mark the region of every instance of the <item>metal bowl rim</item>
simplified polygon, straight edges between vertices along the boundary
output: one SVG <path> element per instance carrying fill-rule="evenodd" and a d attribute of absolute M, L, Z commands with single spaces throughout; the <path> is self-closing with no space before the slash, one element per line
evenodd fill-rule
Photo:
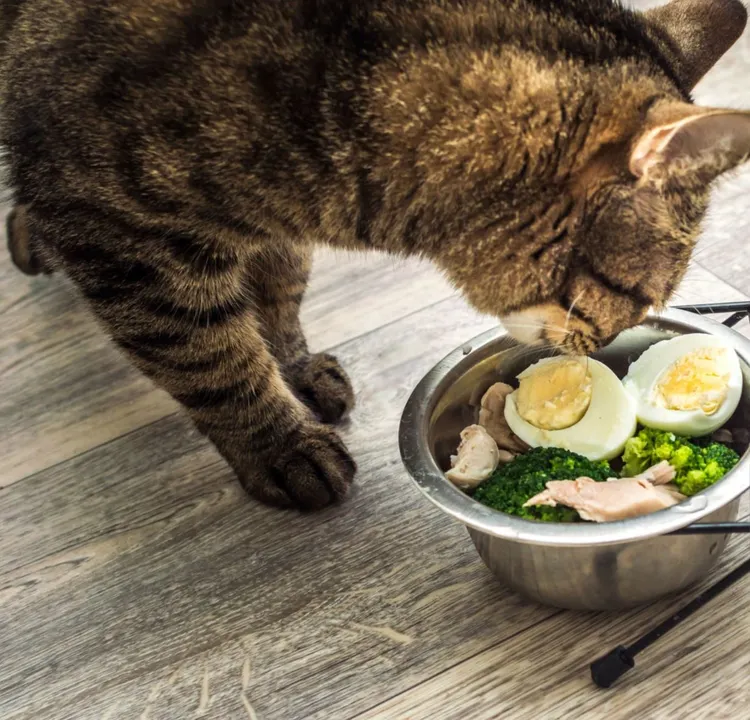
<path fill-rule="evenodd" d="M 669 533 L 695 523 L 735 500 L 750 488 L 747 471 L 750 464 L 750 448 L 743 456 L 739 464 L 718 483 L 702 493 L 677 506 L 648 515 L 621 521 L 599 524 L 588 523 L 564 524 L 535 522 L 497 512 L 473 500 L 446 479 L 428 447 L 428 420 L 437 402 L 436 393 L 452 374 L 458 375 L 473 366 L 472 357 L 492 343 L 508 335 L 507 331 L 500 326 L 476 337 L 450 353 L 424 376 L 411 395 L 401 417 L 399 439 L 402 460 L 410 476 L 425 496 L 442 511 L 474 530 L 507 540 L 537 545 L 558 546 L 594 546 L 633 542 Z M 750 341 L 735 331 L 716 322 L 682 310 L 669 309 L 657 314 L 649 314 L 641 326 L 663 321 L 689 326 L 694 330 L 722 337 L 732 345 L 746 365 L 750 366 Z M 472 347 L 468 355 L 463 348 Z"/>

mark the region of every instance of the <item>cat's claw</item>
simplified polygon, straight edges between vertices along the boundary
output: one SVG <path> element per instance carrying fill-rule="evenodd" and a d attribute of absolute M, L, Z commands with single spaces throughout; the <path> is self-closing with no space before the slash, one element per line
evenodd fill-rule
<path fill-rule="evenodd" d="M 305 511 L 317 510 L 342 500 L 347 494 L 357 470 L 357 465 L 336 432 L 322 424 L 310 422 L 288 437 L 285 446 L 269 464 L 264 478 L 241 476 L 241 480 L 248 492 L 267 504 L 283 507 L 292 507 Z"/>
<path fill-rule="evenodd" d="M 309 360 L 293 379 L 294 387 L 302 401 L 325 423 L 336 423 L 345 418 L 354 406 L 355 402 L 354 392 L 349 378 L 335 357 L 324 353 L 311 355 Z"/>

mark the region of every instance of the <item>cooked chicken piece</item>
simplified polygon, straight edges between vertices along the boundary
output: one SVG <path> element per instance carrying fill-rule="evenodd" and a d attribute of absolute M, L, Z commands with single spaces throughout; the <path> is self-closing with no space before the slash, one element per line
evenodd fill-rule
<path fill-rule="evenodd" d="M 482 426 L 472 425 L 463 430 L 461 434 L 461 442 L 457 451 L 457 455 L 451 457 L 452 468 L 446 474 L 447 478 L 456 485 L 466 489 L 474 488 L 490 476 L 501 461 L 508 462 L 513 456 L 509 453 L 500 451 L 495 441 Z"/>
<path fill-rule="evenodd" d="M 504 410 L 507 396 L 514 391 L 512 387 L 503 383 L 496 383 L 487 390 L 481 401 L 481 408 L 479 414 L 479 425 L 483 426 L 493 438 L 500 448 L 516 454 L 527 451 L 529 447 L 512 432 L 505 419 Z"/>
<path fill-rule="evenodd" d="M 663 461 L 646 470 L 635 478 L 643 478 L 652 484 L 658 486 L 667 484 L 672 482 L 676 475 L 676 470 L 667 461 Z"/>
<path fill-rule="evenodd" d="M 662 463 L 633 478 L 613 479 L 601 483 L 585 477 L 570 481 L 551 481 L 546 484 L 546 490 L 526 502 L 525 507 L 543 505 L 555 506 L 559 504 L 577 510 L 582 519 L 600 523 L 614 521 L 649 514 L 672 506 L 684 500 L 685 496 L 678 492 L 676 487 L 668 484 L 674 477 L 674 469 L 666 463 Z"/>

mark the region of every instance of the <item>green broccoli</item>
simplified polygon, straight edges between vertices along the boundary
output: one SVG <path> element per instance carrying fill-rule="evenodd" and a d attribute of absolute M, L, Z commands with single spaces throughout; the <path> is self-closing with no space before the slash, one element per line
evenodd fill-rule
<path fill-rule="evenodd" d="M 552 480 L 570 480 L 585 476 L 597 481 L 603 481 L 616 476 L 607 462 L 593 462 L 580 455 L 558 448 L 536 448 L 497 469 L 490 478 L 481 484 L 473 493 L 473 498 L 484 505 L 508 514 L 548 522 L 571 522 L 580 519 L 576 510 L 560 506 L 554 507 L 544 506 L 524 508 L 524 503 L 545 489 L 546 483 Z"/>
<path fill-rule="evenodd" d="M 644 429 L 627 442 L 623 456 L 623 477 L 631 477 L 664 460 L 668 461 L 676 470 L 675 484 L 684 495 L 692 496 L 711 486 L 729 472 L 739 462 L 739 455 L 730 448 L 720 443 L 701 440 L 693 442 L 686 438 L 677 436 L 672 433 L 651 429 Z"/>

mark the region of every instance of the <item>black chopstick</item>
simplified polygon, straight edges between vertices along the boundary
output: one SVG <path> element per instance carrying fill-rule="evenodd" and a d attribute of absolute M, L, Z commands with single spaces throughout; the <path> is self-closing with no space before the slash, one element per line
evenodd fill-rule
<path fill-rule="evenodd" d="M 692 535 L 715 534 L 745 534 L 750 533 L 750 523 L 742 522 L 728 522 L 724 523 L 699 523 L 685 527 L 667 534 L 671 535 Z"/>

